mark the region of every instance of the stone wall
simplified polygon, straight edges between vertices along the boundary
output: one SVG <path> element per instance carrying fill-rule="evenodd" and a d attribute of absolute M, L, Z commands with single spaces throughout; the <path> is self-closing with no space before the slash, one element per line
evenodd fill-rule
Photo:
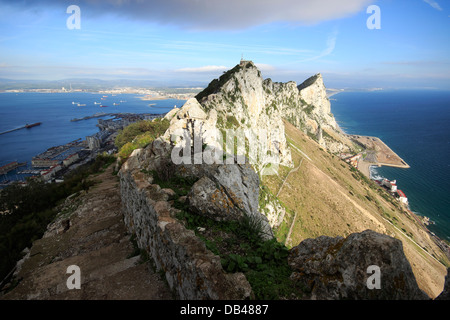
<path fill-rule="evenodd" d="M 203 242 L 195 236 L 194 232 L 185 228 L 183 224 L 175 218 L 176 209 L 171 206 L 168 200 L 172 190 L 168 189 L 162 189 L 157 185 L 152 183 L 152 177 L 142 172 L 141 162 L 145 155 L 145 150 L 140 149 L 134 151 L 130 158 L 122 167 L 119 173 L 120 179 L 120 187 L 124 216 L 124 220 L 129 232 L 135 234 L 138 246 L 146 251 L 153 260 L 157 269 L 163 271 L 170 287 L 179 299 L 248 299 L 252 296 L 251 288 L 244 274 L 240 273 L 226 274 L 222 268 L 220 258 L 208 250 Z"/>

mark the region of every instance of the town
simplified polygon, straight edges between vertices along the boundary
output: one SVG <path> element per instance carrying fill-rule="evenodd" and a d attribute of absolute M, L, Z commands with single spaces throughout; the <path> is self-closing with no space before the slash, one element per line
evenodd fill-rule
<path fill-rule="evenodd" d="M 110 116 L 110 119 L 98 119 L 98 127 L 100 131 L 90 136 L 87 136 L 85 140 L 78 139 L 59 146 L 55 146 L 35 156 L 31 160 L 31 167 L 24 163 L 20 163 L 16 161 L 6 164 L 0 167 L 0 175 L 4 175 L 0 182 L 0 187 L 4 187 L 14 183 L 25 185 L 28 179 L 41 179 L 47 182 L 62 182 L 65 175 L 78 167 L 95 159 L 97 155 L 105 152 L 109 154 L 114 154 L 117 150 L 114 144 L 115 138 L 120 130 L 132 123 L 142 120 L 151 120 L 162 116 L 165 114 L 144 114 L 122 113 L 112 113 L 106 114 L 104 113 L 96 116 Z M 16 170 L 15 179 L 8 179 L 6 176 L 9 172 Z M 80 121 L 92 118 L 90 117 L 79 119 L 72 119 L 72 121 Z"/>

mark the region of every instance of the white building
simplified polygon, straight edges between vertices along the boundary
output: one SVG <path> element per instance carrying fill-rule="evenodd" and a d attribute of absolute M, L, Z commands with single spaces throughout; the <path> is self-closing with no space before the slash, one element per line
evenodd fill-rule
<path fill-rule="evenodd" d="M 396 180 L 390 181 L 387 179 L 383 179 L 381 183 L 381 185 L 387 188 L 393 193 L 397 192 L 397 189 Z"/>
<path fill-rule="evenodd" d="M 65 159 L 63 160 L 63 164 L 64 166 L 68 166 L 73 163 L 77 161 L 79 159 L 79 155 L 76 153 L 74 154 L 73 154 L 69 156 Z"/>
<path fill-rule="evenodd" d="M 399 201 L 403 203 L 403 204 L 407 204 L 408 202 L 408 200 L 406 196 L 402 190 L 397 190 L 398 198 L 399 196 Z"/>
<path fill-rule="evenodd" d="M 62 169 L 63 168 L 59 165 L 56 165 L 46 170 L 41 171 L 41 177 L 45 180 L 43 181 L 48 181 L 52 179 L 52 178 L 56 173 Z"/>

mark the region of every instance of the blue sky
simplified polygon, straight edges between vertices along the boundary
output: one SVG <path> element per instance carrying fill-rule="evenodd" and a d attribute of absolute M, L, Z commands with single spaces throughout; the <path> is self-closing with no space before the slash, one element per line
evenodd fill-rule
<path fill-rule="evenodd" d="M 225 1 L 203 0 L 164 0 L 144 1 L 132 0 L 12 1 L 0 1 L 0 78 L 57 80 L 66 78 L 141 79 L 180 83 L 192 81 L 207 83 L 238 63 L 243 53 L 245 59 L 253 60 L 261 70 L 264 77 L 279 81 L 294 81 L 298 83 L 320 71 L 328 88 L 429 88 L 450 89 L 450 2 L 442 0 L 318 0 L 314 1 L 298 0 L 233 0 Z M 81 11 L 79 29 L 67 29 L 66 21 L 71 15 L 65 11 L 70 4 L 78 5 Z M 365 11 L 373 3 L 380 8 L 381 29 L 368 29 L 366 23 L 371 14 Z"/>

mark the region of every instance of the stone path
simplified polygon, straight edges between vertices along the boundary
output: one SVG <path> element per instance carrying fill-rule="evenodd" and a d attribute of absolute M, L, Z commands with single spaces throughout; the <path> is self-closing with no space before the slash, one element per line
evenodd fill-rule
<path fill-rule="evenodd" d="M 123 222 L 117 177 L 112 174 L 112 166 L 94 179 L 101 182 L 89 189 L 88 193 L 65 202 L 75 208 L 59 216 L 49 228 L 43 238 L 34 242 L 29 254 L 29 258 L 24 262 L 17 278 L 21 280 L 15 288 L 0 299 L 29 299 L 47 300 L 59 299 L 94 300 L 104 299 L 109 300 L 139 300 L 143 299 L 156 300 L 168 300 L 173 298 L 171 292 L 159 273 L 154 272 L 150 262 L 143 262 L 141 256 L 137 255 Z M 72 265 L 80 267 L 81 277 L 81 288 L 68 290 L 67 279 L 73 275 L 67 272 L 67 268 Z"/>

